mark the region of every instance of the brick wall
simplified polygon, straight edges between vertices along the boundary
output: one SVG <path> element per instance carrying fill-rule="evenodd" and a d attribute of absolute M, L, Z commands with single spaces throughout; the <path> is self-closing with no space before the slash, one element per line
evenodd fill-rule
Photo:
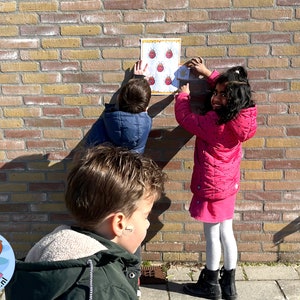
<path fill-rule="evenodd" d="M 259 126 L 256 136 L 245 144 L 241 173 L 242 182 L 237 204 L 234 224 L 239 250 L 239 260 L 246 262 L 300 261 L 299 213 L 300 209 L 300 103 L 300 2 L 296 0 L 218 0 L 205 1 L 193 0 L 152 0 L 22 1 L 0 1 L 0 220 L 0 234 L 10 241 L 18 257 L 22 257 L 36 241 L 59 224 L 70 221 L 63 202 L 66 175 L 72 151 L 77 149 L 91 126 L 103 110 L 103 103 L 109 102 L 140 55 L 140 37 L 178 37 L 182 39 L 182 62 L 194 56 L 204 56 L 207 66 L 221 70 L 240 64 L 248 68 L 259 112 L 258 120 Z M 166 191 L 166 197 L 156 204 L 151 216 L 152 222 L 147 241 L 143 247 L 143 259 L 154 261 L 205 261 L 205 247 L 202 225 L 190 218 L 187 210 L 191 196 L 189 185 L 192 166 L 194 138 L 178 126 L 174 118 L 172 97 L 152 96 L 150 111 L 155 120 L 146 152 L 162 165 L 170 178 Z M 282 238 L 283 242 L 275 247 L 273 241 Z"/>

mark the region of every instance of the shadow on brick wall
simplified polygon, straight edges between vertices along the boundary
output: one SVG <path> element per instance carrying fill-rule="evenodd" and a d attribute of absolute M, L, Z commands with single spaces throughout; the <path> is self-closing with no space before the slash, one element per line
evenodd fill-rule
<path fill-rule="evenodd" d="M 287 245 L 280 246 L 285 242 L 285 238 L 295 233 L 300 231 L 300 217 L 297 217 L 297 218 L 284 227 L 279 231 L 274 234 L 273 239 L 274 246 L 277 247 L 277 261 L 297 261 L 296 254 L 288 251 L 288 244 L 287 242 Z"/>
<path fill-rule="evenodd" d="M 17 258 L 23 257 L 35 242 L 61 224 L 72 224 L 72 219 L 66 210 L 64 202 L 64 194 L 67 175 L 73 158 L 82 150 L 85 136 L 67 156 L 59 161 L 58 154 L 54 151 L 44 155 L 40 154 L 23 156 L 17 158 L 0 166 L 0 180 L 1 186 L 0 201 L 1 205 L 0 220 L 0 231 L 12 244 Z M 151 131 L 146 148 L 146 154 L 153 158 L 162 168 L 168 169 L 172 159 L 193 136 L 177 125 L 175 128 L 161 129 L 156 128 Z M 144 243 L 150 241 L 164 227 L 162 215 L 171 205 L 171 200 L 164 195 L 154 206 L 150 216 L 151 226 Z M 170 95 L 149 107 L 149 114 L 153 119 L 174 101 L 174 95 Z M 191 103 L 194 109 L 199 110 L 204 102 L 195 95 Z M 132 70 L 127 69 L 121 87 L 132 77 Z M 119 89 L 112 97 L 110 103 L 116 102 Z"/>
<path fill-rule="evenodd" d="M 162 221 L 161 223 L 160 216 L 170 207 L 171 203 L 171 200 L 167 197 L 164 194 L 158 201 L 154 203 L 152 210 L 148 218 L 150 222 L 150 227 L 148 228 L 147 235 L 145 239 L 142 244 L 143 245 L 148 242 L 152 240 L 163 227 L 164 225 Z"/>
<path fill-rule="evenodd" d="M 0 223 L 0 232 L 9 240 L 15 252 L 16 257 L 20 258 L 24 256 L 34 243 L 57 226 L 61 224 L 70 224 L 72 220 L 65 208 L 64 199 L 64 193 L 67 174 L 71 159 L 67 158 L 55 163 L 50 158 L 50 154 L 35 154 L 37 155 L 21 156 L 1 166 L 0 171 L 1 192 L 0 197 L 1 202 Z"/>
<path fill-rule="evenodd" d="M 279 245 L 279 244 L 284 242 L 284 238 L 298 231 L 300 231 L 300 217 L 298 217 L 286 226 L 276 233 L 274 234 L 273 238 L 273 242 L 275 245 Z"/>

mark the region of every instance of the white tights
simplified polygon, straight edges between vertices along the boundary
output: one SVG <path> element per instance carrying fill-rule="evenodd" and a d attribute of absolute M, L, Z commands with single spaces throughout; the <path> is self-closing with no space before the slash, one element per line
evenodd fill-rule
<path fill-rule="evenodd" d="M 227 270 L 235 269 L 237 264 L 237 246 L 233 230 L 232 219 L 226 220 L 220 223 L 204 223 L 204 232 L 206 240 L 206 266 L 208 270 L 212 270 L 214 271 L 219 269 L 219 264 L 220 264 L 222 248 L 223 248 L 223 252 L 224 268 Z"/>

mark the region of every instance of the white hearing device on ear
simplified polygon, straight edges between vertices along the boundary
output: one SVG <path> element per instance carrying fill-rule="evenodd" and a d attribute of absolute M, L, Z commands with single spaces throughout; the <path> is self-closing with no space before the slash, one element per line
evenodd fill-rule
<path fill-rule="evenodd" d="M 133 231 L 134 227 L 135 226 L 129 225 L 125 227 L 125 230 L 127 230 L 131 232 Z"/>

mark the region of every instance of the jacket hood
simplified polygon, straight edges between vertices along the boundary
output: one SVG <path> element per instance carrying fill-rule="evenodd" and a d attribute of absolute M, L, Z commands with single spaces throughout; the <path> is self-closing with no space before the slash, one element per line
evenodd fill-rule
<path fill-rule="evenodd" d="M 243 142 L 251 138 L 255 135 L 257 127 L 257 108 L 258 107 L 254 106 L 249 108 L 241 110 L 237 117 L 229 122 L 227 122 L 234 134 L 240 142 Z"/>
<path fill-rule="evenodd" d="M 105 112 L 103 116 L 103 120 L 106 133 L 109 139 L 114 145 L 121 146 L 140 153 L 144 153 L 145 146 L 152 124 L 152 120 L 147 112 L 143 112 L 135 114 L 116 110 L 114 105 L 110 104 L 106 104 L 106 108 Z"/>
<path fill-rule="evenodd" d="M 28 253 L 25 259 L 26 262 L 55 261 L 59 261 L 71 259 L 75 259 L 89 256 L 103 250 L 108 250 L 105 246 L 95 239 L 87 235 L 78 232 L 70 228 L 69 226 L 61 225 L 54 230 L 43 238 L 37 243 L 34 246 Z"/>

